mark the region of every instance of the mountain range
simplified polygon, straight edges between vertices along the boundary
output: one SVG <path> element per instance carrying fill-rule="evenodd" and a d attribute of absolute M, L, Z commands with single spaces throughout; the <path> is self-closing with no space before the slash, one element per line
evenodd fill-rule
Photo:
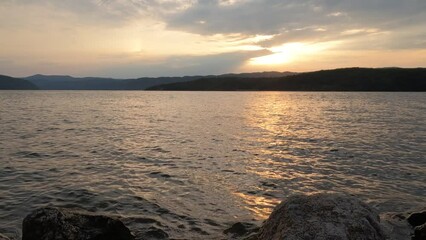
<path fill-rule="evenodd" d="M 205 78 L 225 77 L 246 78 L 251 78 L 280 77 L 295 74 L 288 72 L 261 72 L 257 73 L 250 73 L 232 74 L 200 76 L 169 77 L 151 78 L 147 77 L 135 79 L 124 79 L 102 78 L 91 77 L 77 78 L 69 76 L 51 75 L 36 75 L 24 78 L 26 80 L 31 82 L 43 90 L 143 90 L 150 87 L 163 84 L 185 82 Z"/>
<path fill-rule="evenodd" d="M 77 78 L 69 76 L 53 75 L 36 75 L 20 79 L 0 75 L 0 89 L 57 90 L 156 90 L 179 91 L 426 91 L 426 68 L 345 68 L 343 69 L 325 70 L 303 73 L 281 72 L 267 72 L 232 74 L 198 76 L 168 77 L 128 79 L 99 78 L 93 77 Z"/>
<path fill-rule="evenodd" d="M 39 89 L 36 85 L 26 80 L 21 79 L 17 78 L 13 78 L 8 76 L 0 75 L 0 90 L 35 90 Z"/>
<path fill-rule="evenodd" d="M 426 91 L 426 68 L 415 68 L 411 69 L 395 68 L 380 68 L 376 69 L 370 68 L 346 68 L 342 69 L 326 70 L 296 74 L 281 77 L 269 78 L 241 78 L 225 77 L 205 78 L 186 82 L 166 84 L 156 86 L 148 88 L 147 90 L 191 91 Z"/>

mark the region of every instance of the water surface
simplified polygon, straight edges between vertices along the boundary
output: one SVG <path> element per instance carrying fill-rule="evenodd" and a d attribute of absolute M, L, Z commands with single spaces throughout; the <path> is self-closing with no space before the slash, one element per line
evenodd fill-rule
<path fill-rule="evenodd" d="M 223 237 L 222 231 L 237 221 L 258 223 L 267 217 L 271 210 L 283 197 L 296 193 L 310 193 L 328 191 L 354 194 L 369 202 L 383 212 L 404 210 L 422 206 L 426 194 L 426 93 L 325 93 L 253 92 L 135 92 L 113 91 L 0 91 L 0 232 L 19 238 L 21 221 L 34 207 L 55 206 L 80 209 L 121 217 L 137 236 L 151 229 L 162 229 L 174 238 L 195 239 L 215 239 Z"/>

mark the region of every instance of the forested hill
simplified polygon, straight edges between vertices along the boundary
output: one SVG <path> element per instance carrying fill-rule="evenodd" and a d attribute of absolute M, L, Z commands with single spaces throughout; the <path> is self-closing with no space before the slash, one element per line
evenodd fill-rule
<path fill-rule="evenodd" d="M 288 72 L 260 72 L 257 73 L 226 74 L 217 76 L 213 75 L 203 76 L 167 77 L 145 77 L 134 79 L 121 79 L 103 78 L 89 77 L 79 78 L 63 75 L 36 75 L 25 78 L 27 80 L 31 82 L 43 90 L 143 90 L 149 87 L 164 84 L 182 82 L 190 81 L 203 78 L 220 77 L 236 77 L 247 78 L 270 77 L 280 77 L 295 74 Z"/>
<path fill-rule="evenodd" d="M 29 81 L 17 78 L 10 77 L 8 76 L 0 75 L 0 90 L 34 90 L 38 89 L 37 86 L 30 82 Z"/>
<path fill-rule="evenodd" d="M 245 78 L 223 77 L 207 78 L 186 82 L 160 85 L 148 88 L 147 90 L 163 90 L 186 91 L 289 91 L 426 91 L 426 68 L 420 68 L 407 69 L 399 68 L 380 68 L 376 69 L 370 68 L 344 68 L 346 69 L 325 70 L 275 78 Z"/>
<path fill-rule="evenodd" d="M 36 75 L 25 78 L 25 79 L 31 82 L 43 90 L 143 90 L 148 87 L 156 85 L 170 83 L 194 80 L 202 77 L 170 77 L 150 78 L 128 79 L 99 78 L 95 77 L 91 77 L 77 78 L 69 76 L 53 75 Z"/>

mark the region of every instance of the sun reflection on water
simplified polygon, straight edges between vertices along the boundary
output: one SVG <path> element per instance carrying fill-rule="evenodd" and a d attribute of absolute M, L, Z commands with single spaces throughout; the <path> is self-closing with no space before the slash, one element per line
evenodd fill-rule
<path fill-rule="evenodd" d="M 309 129 L 305 128 L 294 129 L 294 126 L 299 126 L 305 124 L 299 119 L 300 114 L 306 114 L 302 121 L 310 122 L 309 113 L 303 113 L 296 108 L 299 100 L 295 101 L 294 97 L 290 94 L 285 95 L 275 92 L 260 94 L 253 94 L 249 101 L 246 102 L 247 110 L 244 116 L 247 125 L 255 129 L 255 133 L 247 137 L 254 141 L 260 143 L 266 147 L 252 149 L 254 157 L 252 157 L 246 166 L 246 173 L 251 174 L 252 177 L 260 179 L 261 183 L 258 191 L 251 192 L 256 194 L 238 192 L 234 194 L 243 200 L 245 208 L 249 210 L 256 219 L 263 219 L 267 218 L 277 204 L 290 192 L 289 189 L 295 187 L 299 190 L 291 192 L 303 192 L 311 187 L 313 179 L 318 179 L 323 176 L 316 172 L 314 167 L 318 159 L 314 157 L 310 158 L 305 157 L 311 154 L 312 144 L 312 139 L 305 141 L 300 141 L 300 137 L 309 135 Z M 310 114 L 323 114 L 314 108 L 310 109 Z M 258 192 L 266 192 L 266 194 L 259 195 Z M 298 155 L 304 155 L 300 158 Z"/>

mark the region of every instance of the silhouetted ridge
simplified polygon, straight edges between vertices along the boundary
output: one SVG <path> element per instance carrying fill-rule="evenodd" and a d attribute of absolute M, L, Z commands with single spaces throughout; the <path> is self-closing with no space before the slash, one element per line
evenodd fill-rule
<path fill-rule="evenodd" d="M 143 90 L 150 87 L 162 84 L 181 82 L 185 82 L 203 78 L 214 77 L 223 77 L 228 76 L 246 78 L 273 77 L 280 77 L 290 75 L 295 73 L 285 72 L 284 73 L 278 72 L 261 72 L 259 73 L 250 73 L 230 74 L 226 74 L 218 76 L 213 75 L 203 76 L 166 77 L 160 77 L 154 78 L 146 77 L 135 79 L 123 79 L 101 78 L 92 77 L 78 78 L 69 76 L 53 75 L 49 76 L 40 74 L 24 78 L 30 81 L 36 85 L 41 89 L 46 90 Z"/>
<path fill-rule="evenodd" d="M 13 78 L 8 76 L 0 75 L 0 90 L 34 90 L 38 89 L 38 87 L 32 83 L 26 80 L 15 78 Z"/>
<path fill-rule="evenodd" d="M 161 84 L 176 82 L 188 81 L 200 78 L 196 76 L 192 77 L 171 77 L 149 78 L 127 79 L 100 78 L 96 77 L 91 77 L 77 78 L 69 76 L 53 75 L 41 75 L 39 74 L 25 78 L 44 90 L 143 90 L 148 87 Z"/>
<path fill-rule="evenodd" d="M 277 78 L 245 78 L 225 77 L 207 78 L 181 83 L 175 83 L 156 86 L 147 89 L 150 90 L 203 91 L 235 91 L 239 90 L 250 91 L 349 91 L 426 91 L 426 69 L 422 68 L 411 69 L 393 68 L 382 68 L 378 69 L 364 68 L 346 68 L 344 69 L 326 70 L 304 73 Z"/>

